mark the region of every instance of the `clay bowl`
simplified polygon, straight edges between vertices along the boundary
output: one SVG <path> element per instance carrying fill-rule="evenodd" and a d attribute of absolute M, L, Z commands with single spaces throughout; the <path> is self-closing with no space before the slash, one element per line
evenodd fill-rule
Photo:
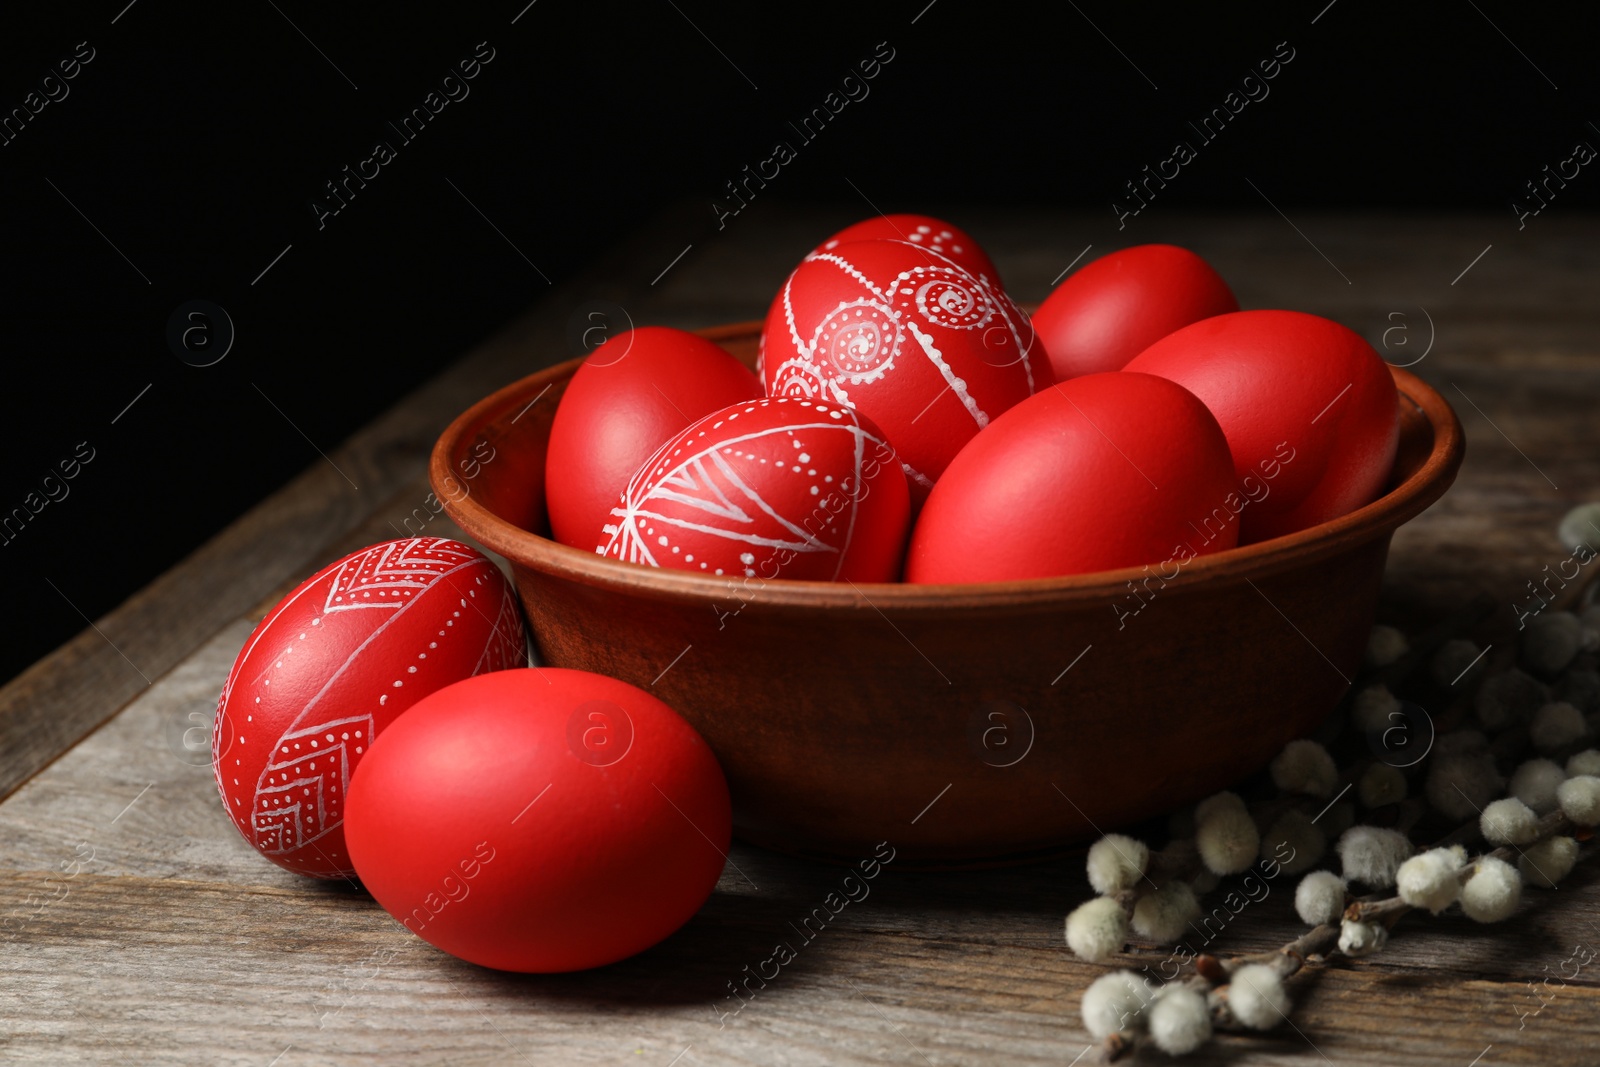
<path fill-rule="evenodd" d="M 931 865 L 999 864 L 1052 851 L 1220 790 L 1264 766 L 1286 742 L 1316 726 L 1342 697 L 1356 671 L 1372 624 L 1391 534 L 1446 492 L 1462 460 L 1463 431 L 1439 393 L 1406 371 L 1392 371 L 1402 398 L 1402 440 L 1388 492 L 1372 504 L 1317 528 L 1193 560 L 1165 586 L 1141 568 L 1018 582 L 941 586 L 730 580 L 612 561 L 548 540 L 543 503 L 545 448 L 556 403 L 579 361 L 572 360 L 505 387 L 461 414 L 436 443 L 429 470 L 437 495 L 461 529 L 510 561 L 543 664 L 605 673 L 649 690 L 683 714 L 715 749 L 732 787 L 736 831 L 743 839 L 791 852 L 853 860 L 887 840 L 907 862 Z M 744 323 L 703 332 L 753 366 L 760 323 Z"/>

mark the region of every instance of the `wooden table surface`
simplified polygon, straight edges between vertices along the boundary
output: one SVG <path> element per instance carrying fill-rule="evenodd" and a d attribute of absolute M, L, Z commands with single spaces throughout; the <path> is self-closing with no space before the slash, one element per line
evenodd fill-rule
<path fill-rule="evenodd" d="M 487 391 L 569 354 L 568 322 L 585 299 L 621 305 L 635 322 L 695 327 L 761 316 L 788 266 L 829 230 L 866 212 L 770 206 L 715 233 L 697 215 L 669 215 L 506 330 L 447 369 L 322 460 L 308 449 L 305 473 L 109 615 L 0 691 L 0 1063 L 391 1064 L 1072 1063 L 1090 1044 L 1078 1018 L 1079 993 L 1103 968 L 1076 961 L 1062 943 L 1064 913 L 1088 895 L 1081 853 L 1020 869 L 961 873 L 886 872 L 740 1011 L 728 989 L 830 891 L 841 871 L 742 845 L 706 907 L 678 935 L 638 957 L 593 973 L 516 977 L 463 964 L 416 940 L 351 884 L 304 881 L 257 857 L 223 814 L 208 763 L 209 726 L 222 680 L 251 628 L 278 596 L 328 560 L 390 536 L 426 499 L 426 451 L 447 420 Z M 1218 265 L 1247 307 L 1293 307 L 1331 316 L 1365 333 L 1396 363 L 1411 363 L 1455 404 L 1467 431 L 1468 455 L 1455 489 L 1395 538 L 1384 592 L 1389 618 L 1425 621 L 1483 591 L 1502 601 L 1501 628 L 1525 582 L 1566 557 L 1552 531 L 1569 506 L 1600 495 L 1600 218 L 1552 214 L 1518 233 L 1510 216 L 1157 215 L 1118 234 L 1108 216 L 990 209 L 957 216 L 987 245 L 1019 300 L 1038 300 L 1077 254 L 1157 239 L 1192 246 Z M 1575 948 L 1600 949 L 1600 864 L 1589 863 L 1556 892 L 1530 891 L 1514 920 L 1485 929 L 1460 918 L 1405 920 L 1387 951 L 1366 961 L 1337 963 L 1295 979 L 1294 1025 L 1265 1036 L 1219 1038 L 1195 1063 L 1600 1063 L 1600 967 L 1533 994 L 1529 984 L 1556 974 Z M 1274 947 L 1299 933 L 1286 885 L 1229 924 L 1214 949 L 1237 953 Z M 1133 943 L 1133 966 L 1165 957 L 1159 946 Z M 650 281 L 690 240 L 695 247 L 656 282 Z M 460 536 L 441 516 L 425 532 Z"/>

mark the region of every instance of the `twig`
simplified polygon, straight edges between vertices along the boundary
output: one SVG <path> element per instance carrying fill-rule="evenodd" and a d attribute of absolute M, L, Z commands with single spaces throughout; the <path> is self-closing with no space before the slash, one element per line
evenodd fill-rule
<path fill-rule="evenodd" d="M 1305 966 L 1310 956 L 1327 956 L 1338 942 L 1340 927 L 1336 924 L 1321 924 L 1308 931 L 1300 937 L 1276 949 L 1246 956 L 1226 958 L 1203 955 L 1196 959 L 1196 971 L 1213 985 L 1224 985 L 1234 972 L 1241 967 L 1252 964 L 1263 964 L 1272 968 L 1283 978 L 1291 977 Z"/>
<path fill-rule="evenodd" d="M 1358 901 L 1349 905 L 1344 914 L 1346 920 L 1361 922 L 1380 922 L 1390 929 L 1404 915 L 1414 909 L 1397 896 L 1371 901 Z M 1563 813 L 1558 810 L 1542 816 L 1536 825 L 1536 836 L 1526 844 L 1530 847 L 1551 837 L 1570 835 L 1576 830 L 1575 824 Z M 1463 885 L 1471 878 L 1477 865 L 1486 859 L 1498 859 L 1511 863 L 1520 852 L 1519 847 L 1506 845 L 1468 860 L 1456 875 Z"/>

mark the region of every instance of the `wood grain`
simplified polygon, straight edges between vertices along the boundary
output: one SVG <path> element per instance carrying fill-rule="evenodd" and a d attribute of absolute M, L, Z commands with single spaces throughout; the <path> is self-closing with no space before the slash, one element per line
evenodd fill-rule
<path fill-rule="evenodd" d="M 544 977 L 494 974 L 448 958 L 407 934 L 351 885 L 304 882 L 257 857 L 221 812 L 203 743 L 221 681 L 254 622 L 279 593 L 326 560 L 389 535 L 428 495 L 422 467 L 436 429 L 478 395 L 533 368 L 558 340 L 566 309 L 547 307 L 332 454 L 363 488 L 360 498 L 319 459 L 294 483 L 100 624 L 152 680 L 149 686 L 92 629 L 0 693 L 0 789 L 27 779 L 0 807 L 0 1062 L 275 1065 L 576 1063 L 711 1064 L 1070 1064 L 1089 1044 L 1076 1014 L 1080 991 L 1105 969 L 1075 961 L 1062 943 L 1062 916 L 1088 893 L 1079 856 L 1012 870 L 934 874 L 887 867 L 866 900 L 848 907 L 736 1015 L 728 992 L 837 882 L 839 870 L 739 845 L 710 903 L 682 932 L 642 956 L 592 973 Z M 1428 311 L 1439 329 L 1434 350 L 1414 369 L 1454 401 L 1468 434 L 1467 460 L 1452 492 L 1395 537 L 1383 607 L 1395 619 L 1429 619 L 1483 591 L 1509 604 L 1527 580 L 1564 557 L 1553 526 L 1568 505 L 1600 495 L 1600 358 L 1600 219 L 1571 215 L 1516 242 L 1485 236 L 1503 219 L 1296 216 L 1296 222 L 1354 283 L 1346 283 L 1278 216 L 1172 216 L 1128 238 L 1191 244 L 1236 281 L 1245 306 L 1292 306 L 1331 315 L 1378 340 L 1392 310 Z M 1600 950 L 1600 863 L 1590 858 L 1559 891 L 1529 890 L 1518 917 L 1498 927 L 1409 915 L 1381 956 L 1314 969 L 1294 979 L 1294 1026 L 1266 1036 L 1224 1036 L 1193 1064 L 1586 1064 L 1600 1045 L 1600 967 L 1591 966 L 1537 1003 L 1528 984 L 1556 974 L 1576 945 Z M 695 326 L 759 315 L 790 262 L 849 215 L 772 207 L 768 224 L 702 242 L 653 290 L 647 282 L 677 248 L 617 271 L 639 283 L 609 291 L 639 321 Z M 962 214 L 1022 299 L 1034 299 L 1105 223 L 1087 216 L 981 211 Z M 1287 882 L 1229 922 L 1210 949 L 1265 950 L 1298 934 Z M 1136 942 L 1117 964 L 1158 968 L 1169 950 Z M 1491 239 L 1496 248 L 1455 287 L 1449 282 Z"/>

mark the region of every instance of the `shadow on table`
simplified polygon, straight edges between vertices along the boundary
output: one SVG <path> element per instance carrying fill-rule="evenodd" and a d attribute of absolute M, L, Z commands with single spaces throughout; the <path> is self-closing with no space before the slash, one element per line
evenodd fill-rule
<path fill-rule="evenodd" d="M 451 980 L 482 995 L 524 1001 L 551 998 L 620 1005 L 707 1005 L 709 1020 L 765 997 L 823 980 L 836 985 L 851 974 L 863 974 L 881 960 L 887 938 L 900 934 L 918 939 L 921 949 L 960 939 L 1059 944 L 1061 919 L 1071 900 L 1086 894 L 1081 856 L 1056 858 L 1027 867 L 955 872 L 902 871 L 886 864 L 875 879 L 844 881 L 852 870 L 736 844 L 719 888 L 690 922 L 657 946 L 626 960 L 589 971 L 552 975 L 512 974 L 452 961 Z"/>

